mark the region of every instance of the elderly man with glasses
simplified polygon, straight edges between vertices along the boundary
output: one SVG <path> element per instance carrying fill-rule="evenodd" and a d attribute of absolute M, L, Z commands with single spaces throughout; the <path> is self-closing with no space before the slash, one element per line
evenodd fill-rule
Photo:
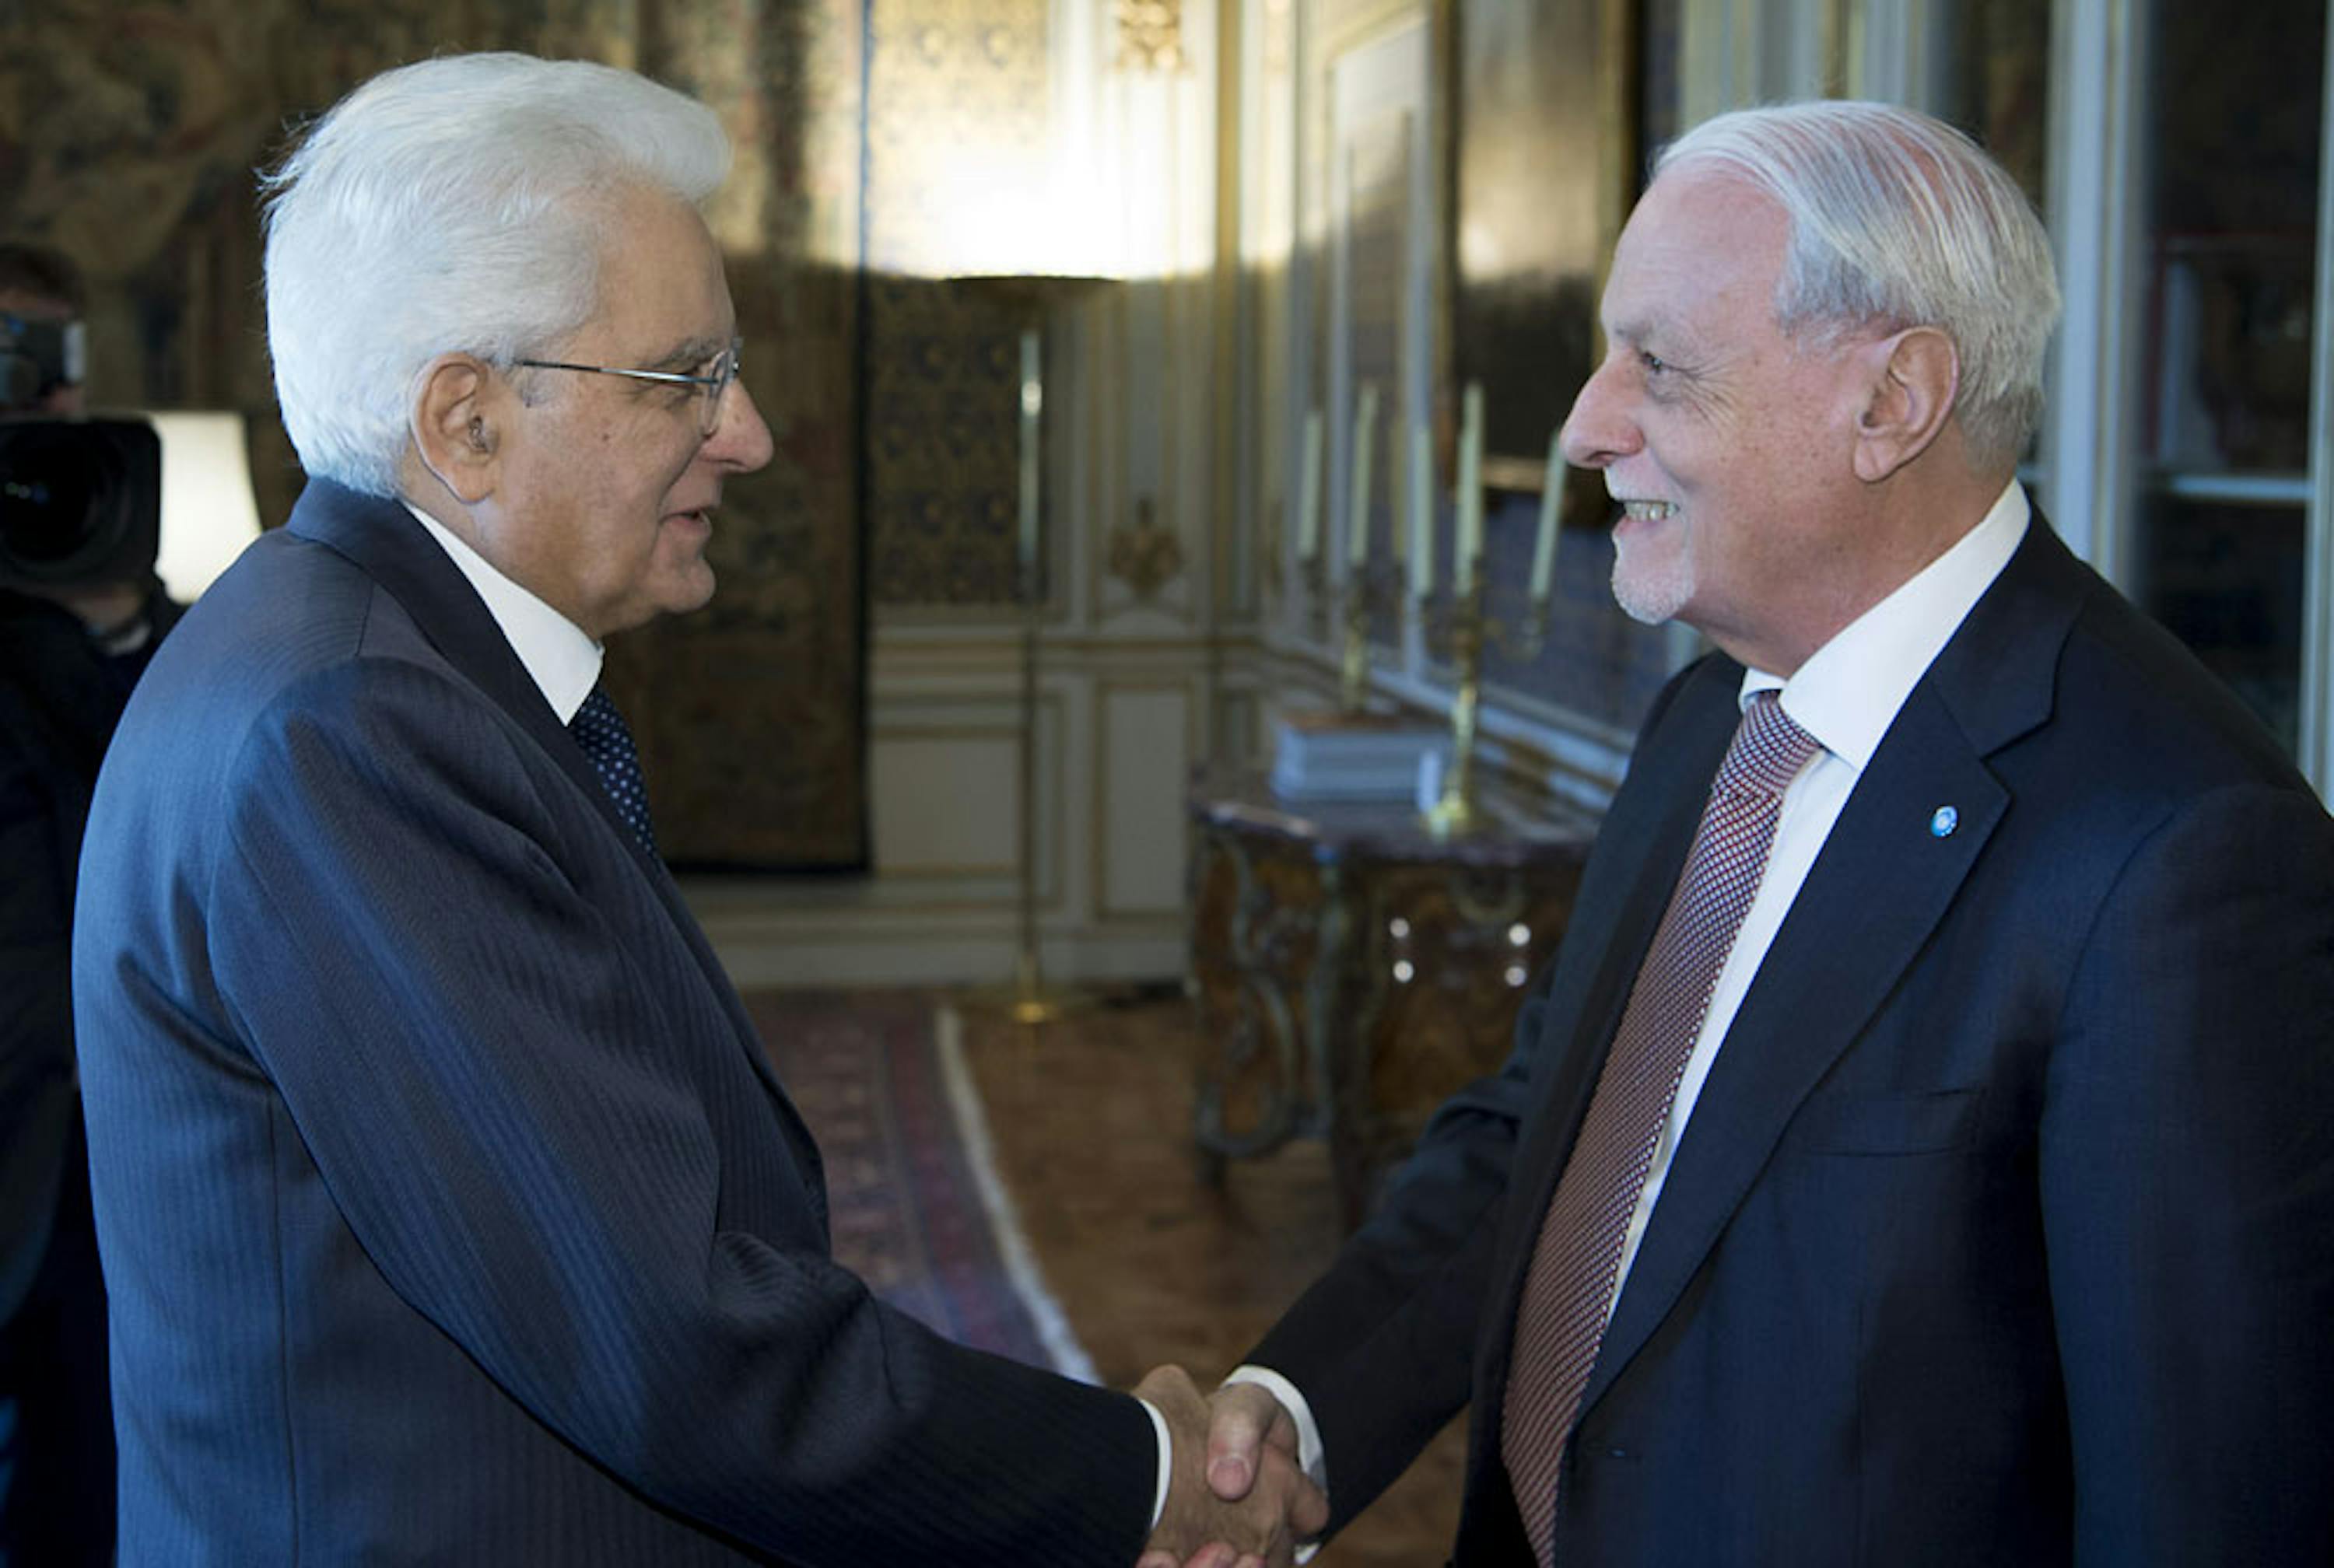
<path fill-rule="evenodd" d="M 598 683 L 603 639 L 713 594 L 705 548 L 727 481 L 769 460 L 771 435 L 741 384 L 732 298 L 699 206 L 722 180 L 729 149 L 709 111 L 626 72 L 495 54 L 439 59 L 376 77 L 321 120 L 275 181 L 266 255 L 269 331 L 281 405 L 311 482 L 286 526 L 259 540 L 186 619 L 132 703 L 96 792 L 77 917 L 74 967 L 100 1236 L 115 1309 L 122 1563 L 872 1564 L 1131 1563 L 1147 1544 L 1288 1559 L 1289 1509 L 1319 1524 L 1318 1496 L 1286 1465 L 1238 1512 L 1216 1503 L 1201 1478 L 1206 1411 L 1187 1380 L 1146 1382 L 1146 1402 L 954 1346 L 885 1306 L 831 1258 L 821 1162 L 738 1000 L 657 857 L 629 733 Z"/>

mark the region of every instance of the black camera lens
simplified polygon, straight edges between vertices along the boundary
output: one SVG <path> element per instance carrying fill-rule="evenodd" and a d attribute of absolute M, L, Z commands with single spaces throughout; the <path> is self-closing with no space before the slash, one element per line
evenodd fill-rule
<path fill-rule="evenodd" d="M 159 450 L 152 427 L 140 419 L 0 419 L 0 578 L 53 586 L 107 581 L 135 581 L 151 570 L 159 536 Z"/>
<path fill-rule="evenodd" d="M 92 465 L 86 447 L 44 440 L 15 454 L 21 466 L 0 477 L 0 539 L 14 570 L 28 575 L 47 575 L 93 546 L 102 548 L 111 543 L 92 538 L 91 521 L 99 515 L 95 504 L 105 478 Z"/>

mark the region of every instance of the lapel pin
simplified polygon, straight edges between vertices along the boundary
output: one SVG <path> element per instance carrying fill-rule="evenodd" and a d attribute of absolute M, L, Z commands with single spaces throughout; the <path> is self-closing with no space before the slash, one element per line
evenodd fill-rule
<path fill-rule="evenodd" d="M 1949 805 L 1941 805 L 1934 812 L 1929 821 L 1929 830 L 1934 838 L 1943 839 L 1952 834 L 1958 826 L 1958 813 L 1955 807 Z"/>

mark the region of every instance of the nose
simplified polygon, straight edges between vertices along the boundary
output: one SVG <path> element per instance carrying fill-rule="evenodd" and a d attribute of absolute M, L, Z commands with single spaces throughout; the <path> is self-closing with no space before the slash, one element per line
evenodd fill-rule
<path fill-rule="evenodd" d="M 733 380 L 723 391 L 718 424 L 699 452 L 701 459 L 712 462 L 731 472 L 749 473 L 766 467 L 775 453 L 773 435 L 742 381 Z"/>
<path fill-rule="evenodd" d="M 1625 412 L 1621 392 L 1624 357 L 1616 352 L 1602 361 L 1581 388 L 1561 429 L 1559 445 L 1567 463 L 1582 468 L 1601 469 L 1635 450 L 1643 439 L 1634 422 Z"/>

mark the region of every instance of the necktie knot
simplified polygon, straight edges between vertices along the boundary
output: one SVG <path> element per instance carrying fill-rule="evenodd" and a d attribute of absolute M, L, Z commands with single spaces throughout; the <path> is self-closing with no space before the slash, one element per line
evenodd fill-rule
<path fill-rule="evenodd" d="M 596 684 L 569 723 L 569 731 L 593 765 L 602 785 L 619 815 L 644 848 L 653 855 L 656 851 L 642 775 L 633 738 L 622 715 L 603 687 Z"/>
<path fill-rule="evenodd" d="M 1819 748 L 1819 743 L 1785 713 L 1774 690 L 1757 692 L 1746 707 L 1740 726 L 1718 773 L 1713 790 L 1731 794 L 1780 794 Z"/>

